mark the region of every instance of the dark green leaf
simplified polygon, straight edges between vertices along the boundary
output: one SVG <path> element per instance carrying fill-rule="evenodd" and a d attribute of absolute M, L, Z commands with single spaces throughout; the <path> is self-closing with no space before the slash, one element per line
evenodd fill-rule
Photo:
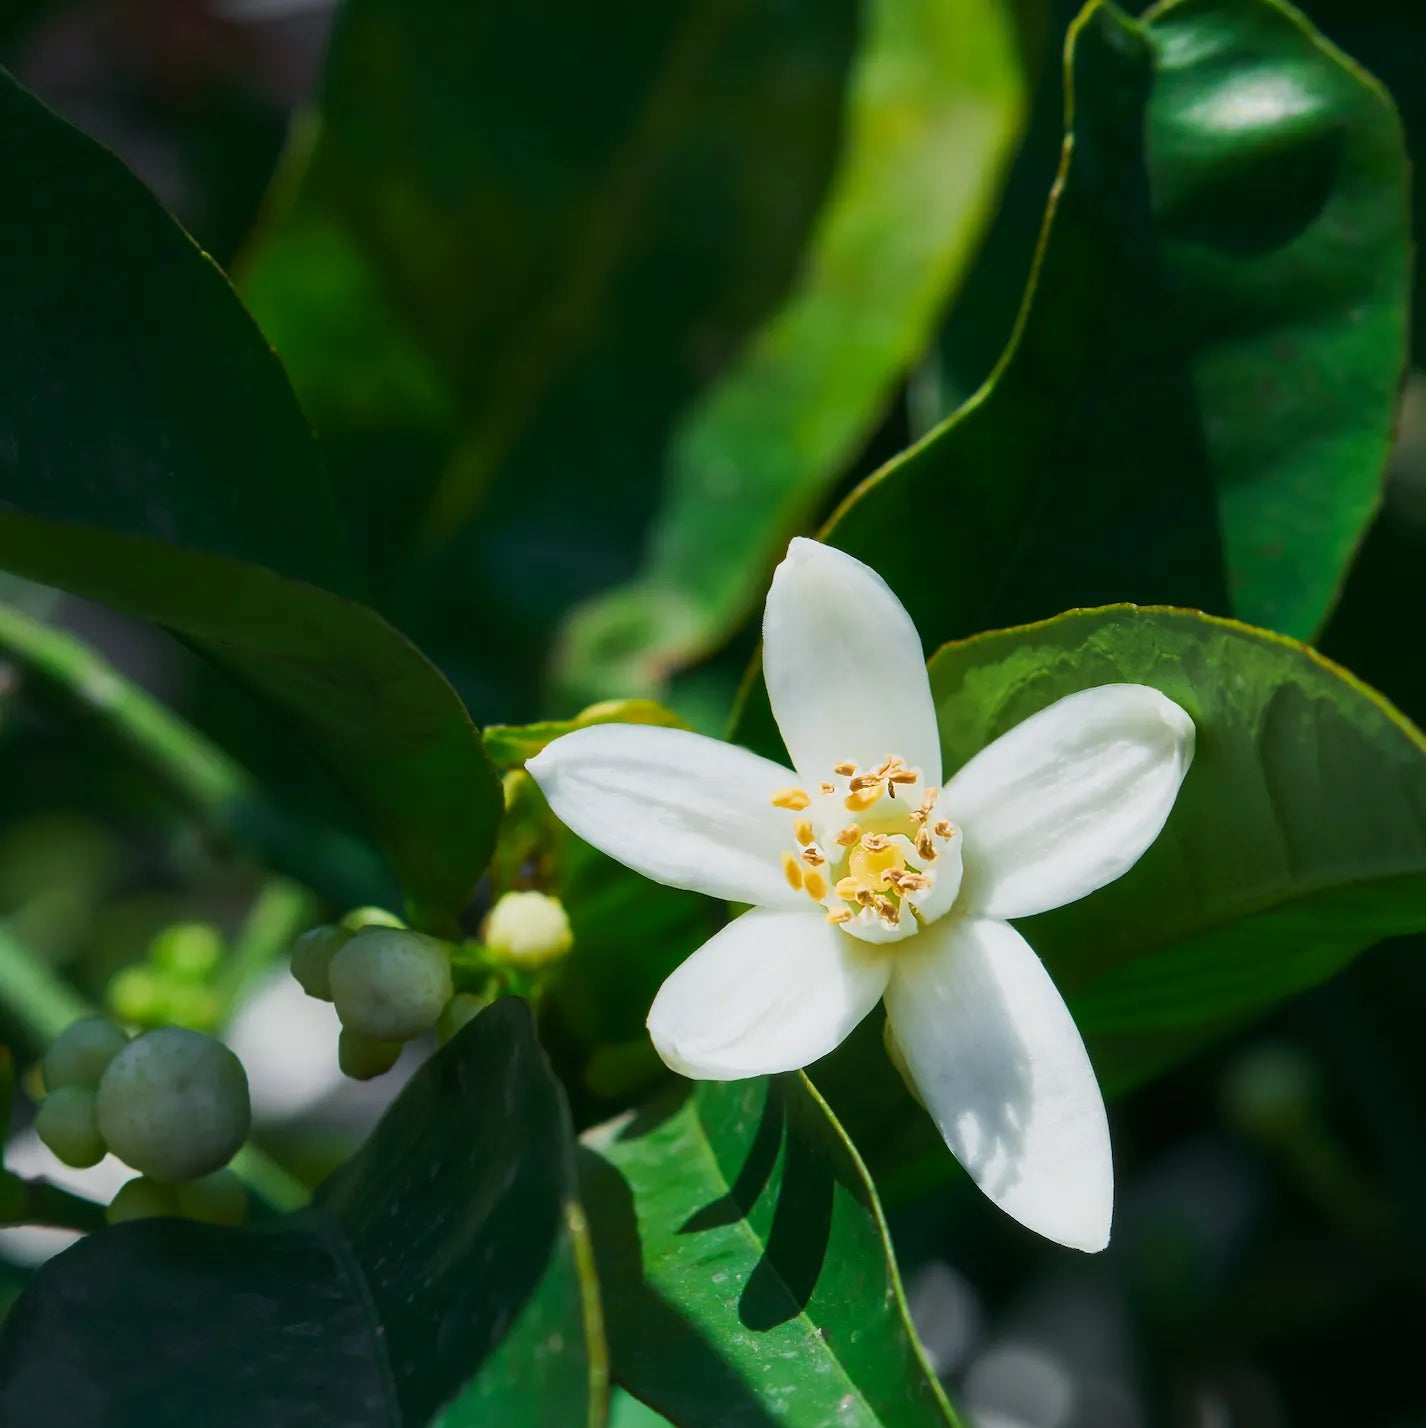
<path fill-rule="evenodd" d="M 5 78 L 0 80 L 1 169 L 13 194 L 0 249 L 0 279 L 8 293 L 0 440 L 0 566 L 160 623 L 254 687 L 304 735 L 361 804 L 404 883 L 415 919 L 436 927 L 454 921 L 488 857 L 499 815 L 499 788 L 466 713 L 440 674 L 405 639 L 364 606 L 317 586 L 349 587 L 351 565 L 312 442 L 277 364 L 220 275 L 124 168 Z"/>
<path fill-rule="evenodd" d="M 671 447 L 664 505 L 654 521 L 639 582 L 601 597 L 573 618 L 556 676 L 563 688 L 580 699 L 659 689 L 670 672 L 717 645 L 746 613 L 760 581 L 790 537 L 815 514 L 881 416 L 893 388 L 921 351 L 947 295 L 954 291 L 997 196 L 1006 157 L 1022 126 L 1026 83 L 1012 15 L 998 0 L 907 7 L 901 0 L 872 0 L 851 83 L 840 163 L 808 244 L 800 281 L 734 365 L 683 418 Z"/>
<path fill-rule="evenodd" d="M 1280 0 L 1169 0 L 1136 24 L 1108 5 L 1091 4 L 1071 34 L 1072 127 L 1031 290 L 1011 347 L 988 386 L 942 427 L 866 483 L 835 516 L 825 537 L 881 570 L 913 615 L 927 645 L 1070 608 L 1126 599 L 1192 605 L 1307 638 L 1325 617 L 1379 496 L 1404 358 L 1409 259 L 1405 162 L 1397 117 L 1387 96 Z"/>
<path fill-rule="evenodd" d="M 682 1104 L 590 1132 L 581 1170 L 608 1319 L 613 1370 L 619 1382 L 683 1428 L 819 1428 L 833 1423 L 851 1428 L 916 1428 L 955 1422 L 912 1332 L 879 1206 L 861 1163 L 821 1098 L 801 1076 L 700 1084 Z"/>
<path fill-rule="evenodd" d="M 488 1009 L 415 1075 L 364 1148 L 320 1189 L 312 1209 L 248 1232 L 165 1220 L 133 1223 L 93 1235 L 43 1268 L 0 1329 L 0 1420 L 77 1428 L 237 1428 L 343 1424 L 457 1428 L 480 1424 L 592 1426 L 604 1421 L 605 1375 L 597 1302 L 574 1184 L 572 1145 L 561 1093 L 540 1054 L 524 1004 L 507 1000 Z"/>
<path fill-rule="evenodd" d="M 1070 1002 L 1108 1093 L 1150 1077 L 1196 1047 L 1332 974 L 1381 937 L 1426 929 L 1426 739 L 1397 711 L 1347 673 L 1293 640 L 1191 612 L 1119 607 L 1079 613 L 946 646 L 930 662 L 948 775 L 1004 731 L 1069 692 L 1109 682 L 1144 683 L 1161 689 L 1188 710 L 1198 728 L 1195 759 L 1164 832 L 1130 873 L 1088 898 L 1019 924 Z M 915 1153 L 950 1173 L 949 1158 L 924 1118 L 870 1053 L 868 1035 L 819 1067 L 818 1079 L 876 1172 L 916 1181 Z"/>

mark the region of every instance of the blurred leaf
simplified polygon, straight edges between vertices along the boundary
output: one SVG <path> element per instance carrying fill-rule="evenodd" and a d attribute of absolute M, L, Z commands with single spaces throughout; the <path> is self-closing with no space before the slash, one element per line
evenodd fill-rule
<path fill-rule="evenodd" d="M 1379 496 L 1403 365 L 1410 248 L 1406 224 L 1406 170 L 1398 121 L 1387 96 L 1280 0 L 1170 0 L 1137 24 L 1107 5 L 1091 5 L 1071 33 L 1072 123 L 1059 185 L 1053 194 L 1035 278 L 1011 346 L 990 383 L 946 424 L 868 481 L 833 518 L 825 537 L 881 570 L 913 615 L 928 647 L 984 629 L 1110 600 L 1162 601 L 1219 611 L 1305 638 L 1324 620 Z M 767 740 L 765 702 L 757 699 L 758 737 Z"/>
<path fill-rule="evenodd" d="M 593 8 L 563 0 L 481 7 L 444 0 L 349 0 L 337 18 L 325 72 L 320 129 L 290 208 L 275 217 L 245 265 L 244 288 L 334 460 L 334 471 L 391 603 L 477 703 L 508 707 L 512 683 L 529 703 L 549 632 L 573 602 L 632 574 L 676 415 L 722 370 L 788 287 L 835 160 L 846 78 L 856 40 L 857 0 L 694 0 L 681 6 L 629 0 Z"/>
<path fill-rule="evenodd" d="M 550 742 L 574 730 L 609 723 L 638 724 L 682 728 L 686 726 L 678 716 L 654 701 L 645 699 L 610 699 L 589 706 L 573 719 L 543 722 L 526 725 L 490 725 L 484 730 L 483 739 L 487 753 L 498 767 L 507 768 L 518 766 L 533 758 Z"/>
<path fill-rule="evenodd" d="M 788 540 L 816 511 L 878 421 L 894 387 L 921 351 L 947 295 L 954 291 L 981 234 L 1025 113 L 1025 81 L 1012 16 L 1001 0 L 963 0 L 909 7 L 899 0 L 872 0 L 852 82 L 840 166 L 810 240 L 800 281 L 737 362 L 681 422 L 670 453 L 665 502 L 652 527 L 641 578 L 574 614 L 555 677 L 575 698 L 659 690 L 668 673 L 717 645 L 745 614 L 759 582 Z"/>
<path fill-rule="evenodd" d="M 363 807 L 403 880 L 417 919 L 437 925 L 454 920 L 489 855 L 499 814 L 499 787 L 465 711 L 439 673 L 405 639 L 366 608 L 307 581 L 349 588 L 351 563 L 312 442 L 279 368 L 220 275 L 123 167 L 8 80 L 0 80 L 0 128 L 8 138 L 0 164 L 11 192 L 0 270 L 9 295 L 0 420 L 0 564 L 20 575 L 84 595 L 163 625 L 255 688 L 302 732 Z"/>
<path fill-rule="evenodd" d="M 1152 684 L 1183 705 L 1198 726 L 1195 759 L 1164 832 L 1131 872 L 1090 897 L 1019 924 L 1069 1001 L 1109 1093 L 1149 1077 L 1210 1039 L 1334 973 L 1381 937 L 1426 929 L 1426 739 L 1380 696 L 1316 653 L 1285 638 L 1192 612 L 1111 606 L 947 645 L 929 662 L 948 772 L 1029 715 L 1074 690 L 1117 681 Z M 914 1176 L 913 1143 L 951 1168 L 926 1119 L 895 1086 L 895 1079 L 852 1047 L 818 1067 L 818 1080 L 876 1172 Z M 925 1123 L 908 1134 L 907 1116 Z M 899 1102 L 903 1125 L 888 1110 Z"/>
<path fill-rule="evenodd" d="M 561 1093 L 534 1040 L 527 1008 L 510 1000 L 487 1009 L 412 1078 L 362 1151 L 320 1188 L 313 1208 L 249 1231 L 167 1220 L 129 1223 L 89 1237 L 42 1269 L 0 1329 L 0 1420 L 70 1428 L 237 1428 L 335 1424 L 390 1425 L 596 1425 L 603 1421 L 606 1388 L 603 1348 L 582 1220 L 576 1203 L 571 1139 Z"/>
<path fill-rule="evenodd" d="M 805 1077 L 794 1076 L 699 1084 L 678 1108 L 612 1123 L 586 1135 L 581 1171 L 609 1324 L 611 1359 L 616 1380 L 683 1428 L 819 1428 L 834 1423 L 851 1428 L 915 1428 L 956 1423 L 914 1336 L 876 1194 L 853 1147 Z"/>

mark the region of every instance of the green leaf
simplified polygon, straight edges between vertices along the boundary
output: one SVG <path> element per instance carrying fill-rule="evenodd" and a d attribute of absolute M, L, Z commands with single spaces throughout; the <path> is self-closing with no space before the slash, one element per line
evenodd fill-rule
<path fill-rule="evenodd" d="M 880 419 L 893 389 L 922 350 L 943 304 L 959 283 L 998 193 L 1007 157 L 1023 125 L 1026 82 L 1012 16 L 997 0 L 907 6 L 899 0 L 872 0 L 851 83 L 839 167 L 812 233 L 799 281 L 738 360 L 681 421 L 669 452 L 665 502 L 650 532 L 638 582 L 599 597 L 571 621 L 555 678 L 571 696 L 593 698 L 634 690 L 656 692 L 671 671 L 714 648 L 745 615 L 756 586 L 790 537 L 812 517 Z"/>
<path fill-rule="evenodd" d="M 1280 0 L 1171 0 L 1135 24 L 1107 5 L 1092 4 L 1072 30 L 1069 59 L 1073 122 L 1032 285 L 1014 340 L 989 384 L 948 422 L 865 484 L 831 521 L 826 538 L 881 570 L 913 615 L 927 645 L 1076 606 L 1128 599 L 1204 607 L 1305 638 L 1322 623 L 1378 499 L 1403 363 L 1410 247 L 1406 222 L 1406 167 L 1398 121 L 1387 96 Z"/>
<path fill-rule="evenodd" d="M 608 1319 L 613 1370 L 618 1382 L 683 1428 L 818 1428 L 831 1423 L 858 1428 L 915 1428 L 956 1422 L 914 1337 L 877 1198 L 853 1147 L 805 1077 L 794 1076 L 699 1084 L 682 1103 L 588 1132 L 580 1168 Z"/>
<path fill-rule="evenodd" d="M 8 80 L 0 77 L 0 130 L 6 138 L 0 169 L 13 192 L 0 260 L 9 299 L 9 338 L 0 357 L 5 395 L 0 417 L 0 565 L 23 576 L 78 593 L 163 625 L 254 688 L 298 729 L 362 806 L 405 886 L 415 919 L 438 928 L 455 920 L 490 854 L 501 805 L 498 784 L 469 719 L 443 677 L 413 646 L 369 609 L 317 585 L 348 588 L 350 563 L 313 443 L 277 364 L 217 271 L 123 167 Z"/>
<path fill-rule="evenodd" d="M 649 725 L 663 727 L 687 728 L 686 724 L 674 713 L 654 701 L 645 699 L 610 699 L 589 706 L 572 719 L 542 722 L 525 725 L 488 725 L 484 731 L 483 741 L 490 758 L 499 768 L 514 768 L 533 758 L 553 740 L 578 729 L 612 723 Z"/>
<path fill-rule="evenodd" d="M 773 6 L 706 0 L 672 6 L 625 0 L 593 8 L 573 0 L 491 7 L 446 0 L 349 0 L 336 19 L 324 77 L 320 128 L 307 163 L 283 179 L 296 193 L 245 261 L 243 287 L 322 435 L 347 506 L 403 620 L 489 708 L 532 699 L 551 630 L 573 602 L 632 574 L 677 416 L 726 366 L 790 285 L 836 157 L 846 80 L 856 40 L 858 0 L 793 0 Z M 471 628 L 481 629 L 482 665 L 465 671 Z"/>
<path fill-rule="evenodd" d="M 1188 711 L 1198 728 L 1195 758 L 1164 832 L 1130 873 L 1088 898 L 1018 924 L 1070 1003 L 1107 1092 L 1112 1094 L 1152 1076 L 1195 1048 L 1328 977 L 1381 937 L 1426 929 L 1426 739 L 1380 696 L 1313 651 L 1288 639 L 1193 612 L 1113 606 L 946 645 L 929 662 L 948 774 L 1009 728 L 1060 697 L 1089 686 L 1122 681 L 1158 687 Z M 871 1030 L 818 1067 L 817 1079 L 876 1172 L 912 1184 L 924 1173 L 950 1173 L 949 1154 L 868 1046 Z"/>
<path fill-rule="evenodd" d="M 320 1188 L 313 1208 L 249 1231 L 165 1220 L 130 1223 L 92 1235 L 42 1269 L 0 1328 L 0 1414 L 7 1422 L 226 1428 L 350 1423 L 395 1428 L 602 1424 L 606 1394 L 603 1349 L 583 1221 L 574 1194 L 573 1147 L 561 1093 L 535 1042 L 527 1008 L 509 1000 L 490 1007 L 415 1075 L 360 1153 Z"/>

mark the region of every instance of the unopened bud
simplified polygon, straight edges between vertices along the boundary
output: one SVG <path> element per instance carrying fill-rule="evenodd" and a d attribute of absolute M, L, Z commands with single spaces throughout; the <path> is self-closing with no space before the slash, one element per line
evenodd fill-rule
<path fill-rule="evenodd" d="M 230 1169 L 221 1169 L 213 1173 L 172 1187 L 179 1211 L 187 1218 L 214 1224 L 234 1226 L 244 1224 L 248 1213 L 248 1196 L 243 1184 Z"/>
<path fill-rule="evenodd" d="M 74 1022 L 57 1037 L 44 1057 L 42 1065 L 45 1087 L 50 1093 L 67 1086 L 97 1087 L 103 1072 L 115 1055 L 127 1044 L 128 1038 L 113 1022 L 101 1017 L 89 1017 Z"/>
<path fill-rule="evenodd" d="M 138 1177 L 125 1183 L 114 1196 L 106 1211 L 106 1221 L 112 1225 L 131 1220 L 161 1217 L 174 1217 L 180 1213 L 175 1187 L 157 1182 L 146 1177 Z"/>
<path fill-rule="evenodd" d="M 567 913 L 558 898 L 536 891 L 507 892 L 495 904 L 485 922 L 484 940 L 491 953 L 500 960 L 523 970 L 532 970 L 546 966 L 564 957 L 572 947 L 573 937 Z"/>
<path fill-rule="evenodd" d="M 77 1168 L 87 1168 L 99 1163 L 106 1153 L 106 1146 L 98 1128 L 95 1091 L 85 1086 L 69 1085 L 50 1092 L 37 1109 L 34 1128 L 40 1140 L 65 1164 Z"/>
<path fill-rule="evenodd" d="M 138 1036 L 115 1057 L 102 1076 L 97 1094 L 97 1120 L 100 1133 L 116 1156 L 149 1178 L 165 1183 L 196 1178 L 224 1166 L 242 1144 L 250 1128 L 251 1110 L 246 1076 L 240 1061 L 226 1046 L 209 1036 L 185 1028 L 163 1027 Z"/>
<path fill-rule="evenodd" d="M 341 920 L 341 926 L 350 932 L 357 932 L 369 927 L 383 927 L 403 929 L 407 926 L 398 916 L 379 906 L 366 906 L 349 911 Z"/>
<path fill-rule="evenodd" d="M 329 975 L 333 1002 L 344 1027 L 367 1039 L 380 1042 L 407 1041 L 432 1029 L 453 992 L 448 950 L 440 941 L 416 933 L 385 927 L 367 927 L 340 948 L 332 960 Z"/>
<path fill-rule="evenodd" d="M 182 980 L 203 980 L 214 971 L 222 959 L 224 948 L 222 936 L 214 926 L 202 923 L 182 923 L 167 928 L 156 937 L 150 947 L 150 960 L 157 966 Z"/>
<path fill-rule="evenodd" d="M 338 1048 L 338 1064 L 343 1074 L 355 1080 L 367 1081 L 381 1075 L 390 1070 L 400 1056 L 403 1044 L 398 1041 L 376 1041 L 360 1035 L 343 1026 L 339 1035 Z"/>
<path fill-rule="evenodd" d="M 297 939 L 292 951 L 291 964 L 292 974 L 309 996 L 328 1001 L 332 1000 L 329 976 L 331 960 L 338 950 L 350 940 L 353 934 L 342 926 L 323 925 L 309 930 Z"/>

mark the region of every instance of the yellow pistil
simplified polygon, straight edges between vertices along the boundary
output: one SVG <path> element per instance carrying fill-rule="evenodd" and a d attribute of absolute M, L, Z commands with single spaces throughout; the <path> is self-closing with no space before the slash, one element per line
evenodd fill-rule
<path fill-rule="evenodd" d="M 801 811 L 810 806 L 812 800 L 808 793 L 802 789 L 789 787 L 775 791 L 770 799 L 773 806 L 794 811 Z"/>
<path fill-rule="evenodd" d="M 866 835 L 860 846 L 852 850 L 848 860 L 848 875 L 856 880 L 857 884 L 882 894 L 893 884 L 887 874 L 892 871 L 905 871 L 905 861 L 901 852 L 884 837 L 877 835 Z"/>
<path fill-rule="evenodd" d="M 796 858 L 789 852 L 785 852 L 782 857 L 782 867 L 789 886 L 795 890 L 801 890 L 804 884 L 804 878 L 802 869 Z"/>

